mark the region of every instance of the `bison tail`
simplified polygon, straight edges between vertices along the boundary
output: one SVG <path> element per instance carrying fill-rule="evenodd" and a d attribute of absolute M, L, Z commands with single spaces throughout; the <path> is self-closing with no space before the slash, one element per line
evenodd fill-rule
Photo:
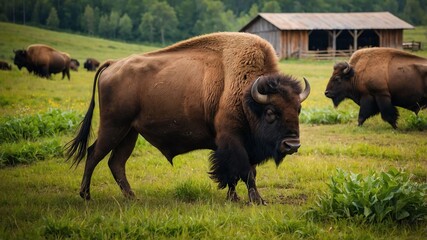
<path fill-rule="evenodd" d="M 64 147 L 66 151 L 67 161 L 74 156 L 74 160 L 73 161 L 72 166 L 76 165 L 77 166 L 86 155 L 88 142 L 89 142 L 91 131 L 91 122 L 95 106 L 95 98 L 96 84 L 97 80 L 104 69 L 105 70 L 113 61 L 108 61 L 103 64 L 95 74 L 93 88 L 92 92 L 92 96 L 89 107 L 84 118 L 80 124 L 80 128 L 76 137 L 66 144 Z"/>

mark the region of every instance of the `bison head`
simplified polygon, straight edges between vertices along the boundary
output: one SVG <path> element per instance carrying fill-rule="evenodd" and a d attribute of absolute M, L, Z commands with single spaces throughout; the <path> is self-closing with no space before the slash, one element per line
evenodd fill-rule
<path fill-rule="evenodd" d="M 20 71 L 22 67 L 27 67 L 28 62 L 27 59 L 27 51 L 25 50 L 13 50 L 13 51 L 15 55 L 14 59 L 14 63 L 18 68 Z"/>
<path fill-rule="evenodd" d="M 332 76 L 331 76 L 326 89 L 325 92 L 326 97 L 331 98 L 333 102 L 336 108 L 346 97 L 348 97 L 352 90 L 352 79 L 354 75 L 354 71 L 352 67 L 349 63 L 345 62 L 341 62 L 334 65 L 333 72 Z"/>
<path fill-rule="evenodd" d="M 73 57 L 70 61 L 70 69 L 74 71 L 78 71 L 78 69 L 80 65 L 79 61 L 77 59 L 73 59 Z"/>
<path fill-rule="evenodd" d="M 277 75 L 259 77 L 246 92 L 246 100 L 244 105 L 245 113 L 251 129 L 250 134 L 246 139 L 252 139 L 247 143 L 247 147 L 253 165 L 271 157 L 275 159 L 277 165 L 282 161 L 285 156 L 296 152 L 300 146 L 299 131 L 299 115 L 301 108 L 301 102 L 307 98 L 310 92 L 310 86 L 307 80 L 304 79 L 306 86 L 304 92 L 299 82 L 289 76 Z"/>

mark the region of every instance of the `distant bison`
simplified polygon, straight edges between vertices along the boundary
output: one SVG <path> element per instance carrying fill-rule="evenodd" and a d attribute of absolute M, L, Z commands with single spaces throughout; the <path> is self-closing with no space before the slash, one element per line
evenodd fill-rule
<path fill-rule="evenodd" d="M 85 61 L 84 66 L 84 68 L 88 70 L 89 71 L 96 71 L 97 67 L 98 68 L 100 64 L 100 62 L 93 58 L 89 58 Z"/>
<path fill-rule="evenodd" d="M 11 65 L 4 61 L 0 61 L 0 70 L 10 70 L 12 69 Z"/>
<path fill-rule="evenodd" d="M 358 121 L 360 127 L 366 119 L 380 112 L 382 119 L 388 122 L 393 128 L 397 128 L 398 111 L 395 106 L 403 107 L 417 113 L 427 105 L 427 59 L 413 55 L 403 51 L 389 48 L 370 48 L 356 51 L 350 59 L 349 63 L 343 62 L 335 64 L 333 72 L 326 89 L 325 94 L 328 98 L 331 98 L 335 106 L 338 106 L 346 97 L 351 99 L 360 106 Z"/>
<path fill-rule="evenodd" d="M 67 74 L 67 78 L 70 79 L 69 67 L 70 63 L 70 58 L 69 54 L 55 50 L 55 49 L 49 46 L 41 44 L 30 45 L 26 50 L 14 50 L 15 55 L 14 60 L 14 64 L 20 69 L 25 66 L 29 72 L 37 75 L 41 77 L 50 78 L 50 75 L 62 72 L 62 80 Z"/>
<path fill-rule="evenodd" d="M 295 153 L 300 146 L 299 115 L 302 103 L 310 94 L 310 85 L 305 79 L 305 90 L 296 79 L 280 73 L 276 54 L 272 46 L 265 40 L 255 35 L 244 33 L 216 33 L 196 37 L 157 51 L 140 55 L 133 55 L 123 59 L 104 63 L 96 73 L 90 106 L 77 135 L 68 145 L 68 157 L 75 157 L 74 164 L 78 164 L 84 157 L 87 149 L 87 159 L 80 191 L 81 198 L 90 199 L 90 183 L 93 172 L 97 164 L 111 151 L 111 155 L 108 164 L 115 179 L 125 196 L 130 197 L 134 196 L 125 173 L 125 165 L 135 146 L 139 133 L 163 154 L 171 164 L 175 156 L 197 149 L 212 149 L 210 177 L 218 183 L 219 188 L 228 187 L 227 199 L 234 201 L 239 200 L 235 187 L 240 180 L 246 183 L 250 203 L 265 204 L 256 187 L 256 166 L 273 158 L 278 166 L 285 156 Z M 90 133 L 91 121 L 95 105 L 95 91 L 98 79 L 100 122 L 97 141 L 87 148 Z"/>
<path fill-rule="evenodd" d="M 79 61 L 76 59 L 72 58 L 70 61 L 70 69 L 74 71 L 78 71 L 78 69 L 80 65 Z"/>

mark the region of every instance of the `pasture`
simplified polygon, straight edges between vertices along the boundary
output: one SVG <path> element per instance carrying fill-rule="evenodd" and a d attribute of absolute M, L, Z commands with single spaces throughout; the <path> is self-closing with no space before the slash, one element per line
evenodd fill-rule
<path fill-rule="evenodd" d="M 315 206 L 320 196 L 327 192 L 331 177 L 336 175 L 338 169 L 366 176 L 373 172 L 380 173 L 395 169 L 409 173 L 413 183 L 427 184 L 427 110 L 421 111 L 418 117 L 406 110 L 399 108 L 400 117 L 396 131 L 378 116 L 368 119 L 362 127 L 357 127 L 358 106 L 348 99 L 335 110 L 331 101 L 323 95 L 334 61 L 294 60 L 280 61 L 281 70 L 300 79 L 304 76 L 311 82 L 312 93 L 304 103 L 301 118 L 301 147 L 298 153 L 286 157 L 278 168 L 272 161 L 258 167 L 257 181 L 260 193 L 267 200 L 268 206 L 254 206 L 246 204 L 248 200 L 246 187 L 241 181 L 236 189 L 243 200 L 237 204 L 225 201 L 226 190 L 218 190 L 209 177 L 209 150 L 196 151 L 176 157 L 172 167 L 158 150 L 141 138 L 127 164 L 127 176 L 138 199 L 130 200 L 123 197 L 110 172 L 106 157 L 94 171 L 91 188 L 92 200 L 86 202 L 78 195 L 84 164 L 72 169 L 70 162 L 66 162 L 61 147 L 73 138 L 75 130 L 89 104 L 94 74 L 81 68 L 86 57 L 93 57 L 101 61 L 118 58 L 155 49 L 151 47 L 122 43 L 4 23 L 0 23 L 0 58 L 11 62 L 12 49 L 22 48 L 35 42 L 48 44 L 77 58 L 82 63 L 78 72 L 71 72 L 71 81 L 61 79 L 60 73 L 47 80 L 30 75 L 24 68 L 21 72 L 14 65 L 12 71 L 0 71 L 0 116 L 1 131 L 9 132 L 14 119 L 29 128 L 51 112 L 55 112 L 53 119 L 66 119 L 66 128 L 45 133 L 35 126 L 32 137 L 0 140 L 0 239 L 208 239 L 427 239 L 426 220 L 410 223 L 387 220 L 371 223 L 360 217 L 346 218 L 311 218 L 306 213 Z M 408 36 L 421 36 L 424 43 L 427 34 L 418 34 L 425 29 L 417 29 L 417 34 L 408 32 Z M 95 137 L 97 126 L 97 114 L 96 110 L 93 127 Z M 425 50 L 416 54 L 427 55 Z M 2 133 L 5 137 L 12 134 Z M 424 206 L 427 200 L 424 194 Z"/>

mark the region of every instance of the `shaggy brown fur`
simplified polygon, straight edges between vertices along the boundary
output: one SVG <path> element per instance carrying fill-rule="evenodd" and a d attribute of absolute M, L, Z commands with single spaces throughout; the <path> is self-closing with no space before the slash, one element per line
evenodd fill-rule
<path fill-rule="evenodd" d="M 62 80 L 66 74 L 70 81 L 70 77 L 69 68 L 71 59 L 68 53 L 61 52 L 49 46 L 42 44 L 34 44 L 29 46 L 26 50 L 21 50 L 15 51 L 15 57 L 14 62 L 20 70 L 23 66 L 27 68 L 29 72 L 33 72 L 37 75 L 44 77 L 49 78 L 52 73 L 57 73 L 62 72 Z"/>
<path fill-rule="evenodd" d="M 95 102 L 94 98 L 96 82 L 99 75 L 100 126 L 97 140 L 88 150 L 88 155 L 80 193 L 83 198 L 90 199 L 89 189 L 91 176 L 97 163 L 111 151 L 109 166 L 117 182 L 126 196 L 134 196 L 124 172 L 125 164 L 135 145 L 138 133 L 160 150 L 170 162 L 177 155 L 197 149 L 210 149 L 214 151 L 211 158 L 212 165 L 211 172 L 212 178 L 222 187 L 229 186 L 227 197 L 232 200 L 238 199 L 235 189 L 238 180 L 242 180 L 247 184 L 250 202 L 264 203 L 255 186 L 256 165 L 270 158 L 274 158 L 279 163 L 285 155 L 294 153 L 300 145 L 298 115 L 301 102 L 309 93 L 309 85 L 303 95 L 298 82 L 289 77 L 278 73 L 277 58 L 271 45 L 260 37 L 244 33 L 216 33 L 189 39 L 158 51 L 140 55 L 134 55 L 115 61 L 108 61 L 102 65 L 96 73 L 91 104 L 76 138 L 69 144 L 68 155 L 76 157 L 74 163 L 78 164 L 85 154 Z M 264 102 L 259 98 L 252 98 L 252 87 L 258 77 L 256 91 L 269 100 Z"/>
<path fill-rule="evenodd" d="M 402 51 L 390 48 L 369 48 L 356 51 L 350 59 L 349 63 L 339 63 L 334 66 L 334 71 L 328 85 L 325 93 L 328 97 L 332 98 L 336 106 L 345 98 L 349 98 L 353 100 L 361 106 L 359 114 L 359 125 L 362 125 L 366 119 L 380 112 L 383 119 L 388 122 L 395 128 L 397 127 L 396 123 L 398 116 L 396 105 L 413 111 L 416 113 L 427 105 L 427 59 Z"/>

